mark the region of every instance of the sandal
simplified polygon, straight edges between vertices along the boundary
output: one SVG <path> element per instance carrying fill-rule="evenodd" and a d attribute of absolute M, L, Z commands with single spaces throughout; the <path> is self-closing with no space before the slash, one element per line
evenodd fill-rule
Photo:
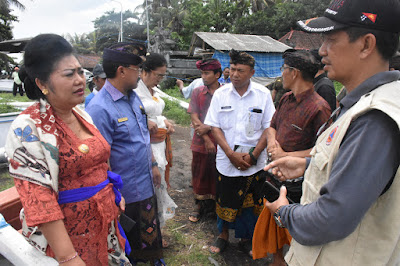
<path fill-rule="evenodd" d="M 239 245 L 239 249 L 244 253 L 250 257 L 252 258 L 252 240 L 242 240 L 237 244 Z"/>
<path fill-rule="evenodd" d="M 223 252 L 227 247 L 229 244 L 228 240 L 226 240 L 222 238 L 218 237 L 212 246 L 218 248 L 219 248 L 219 252 L 213 252 L 210 247 L 209 251 L 211 252 L 209 253 L 215 254 L 219 254 Z"/>
<path fill-rule="evenodd" d="M 188 218 L 191 222 L 196 223 L 200 220 L 200 212 L 197 211 L 193 211 L 193 212 L 189 214 L 189 218 Z"/>

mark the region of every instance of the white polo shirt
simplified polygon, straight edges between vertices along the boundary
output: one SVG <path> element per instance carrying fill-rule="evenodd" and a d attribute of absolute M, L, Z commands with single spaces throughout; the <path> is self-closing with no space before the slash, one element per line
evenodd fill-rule
<path fill-rule="evenodd" d="M 225 85 L 217 90 L 214 94 L 204 123 L 221 129 L 229 146 L 234 150 L 235 145 L 239 145 L 245 147 L 255 147 L 257 144 L 264 130 L 269 127 L 275 110 L 271 95 L 269 90 L 260 84 L 250 81 L 248 89 L 243 96 L 240 96 L 234 88 L 232 83 Z M 266 156 L 265 149 L 258 158 L 257 164 L 244 171 L 238 170 L 230 161 L 222 149 L 218 145 L 216 160 L 217 171 L 226 176 L 249 176 L 259 171 L 265 166 Z"/>

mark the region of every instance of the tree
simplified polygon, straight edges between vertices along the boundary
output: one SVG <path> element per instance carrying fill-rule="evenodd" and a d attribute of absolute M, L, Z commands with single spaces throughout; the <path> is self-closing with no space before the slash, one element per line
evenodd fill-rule
<path fill-rule="evenodd" d="M 77 53 L 82 54 L 95 54 L 96 52 L 96 36 L 95 32 L 91 32 L 93 33 L 84 34 L 86 33 L 80 35 L 75 33 L 74 35 L 68 34 L 65 37 L 72 45 L 77 52 Z"/>
<path fill-rule="evenodd" d="M 263 10 L 254 13 L 247 17 L 240 18 L 237 23 L 234 32 L 241 34 L 251 34 L 268 35 L 273 38 L 278 39 L 292 29 L 296 27 L 296 21 L 312 17 L 321 16 L 331 0 L 300 0 L 295 2 L 293 1 L 276 2 L 272 6 L 271 4 Z"/>
<path fill-rule="evenodd" d="M 95 30 L 96 37 L 96 52 L 103 51 L 104 47 L 107 47 L 114 43 L 118 42 L 118 38 L 120 27 L 120 12 L 116 13 L 113 9 L 112 11 L 108 11 L 103 15 L 93 21 Z M 137 14 L 129 10 L 123 12 L 123 41 L 133 40 L 137 40 L 142 41 L 146 40 L 146 35 L 144 32 L 145 26 L 137 24 L 138 17 Z"/>
<path fill-rule="evenodd" d="M 4 6 L 5 7 L 9 8 L 11 6 L 9 5 L 15 6 L 19 9 L 21 10 L 25 10 L 25 6 L 20 2 L 17 0 L 0 0 L 0 8 L 1 10 Z"/>

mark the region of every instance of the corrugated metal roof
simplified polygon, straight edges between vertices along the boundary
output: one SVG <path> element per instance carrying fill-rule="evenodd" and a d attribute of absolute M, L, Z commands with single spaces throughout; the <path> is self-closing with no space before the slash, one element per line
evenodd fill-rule
<path fill-rule="evenodd" d="M 200 47 L 202 46 L 202 41 L 203 41 L 216 50 L 223 51 L 228 51 L 234 49 L 240 51 L 255 52 L 274 53 L 281 53 L 290 48 L 290 47 L 268 36 L 258 35 L 250 35 L 238 34 L 224 33 L 202 32 L 195 32 L 192 40 L 190 52 L 192 54 L 195 46 Z"/>

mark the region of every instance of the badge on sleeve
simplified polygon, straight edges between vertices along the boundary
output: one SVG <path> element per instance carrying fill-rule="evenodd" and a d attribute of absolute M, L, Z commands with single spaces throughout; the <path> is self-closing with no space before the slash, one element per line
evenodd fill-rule
<path fill-rule="evenodd" d="M 329 146 L 331 143 L 335 135 L 338 128 L 338 126 L 334 128 L 329 135 L 326 141 L 326 145 Z"/>
<path fill-rule="evenodd" d="M 120 123 L 128 120 L 128 118 L 126 117 L 122 117 L 124 118 L 119 118 L 118 121 Z"/>

